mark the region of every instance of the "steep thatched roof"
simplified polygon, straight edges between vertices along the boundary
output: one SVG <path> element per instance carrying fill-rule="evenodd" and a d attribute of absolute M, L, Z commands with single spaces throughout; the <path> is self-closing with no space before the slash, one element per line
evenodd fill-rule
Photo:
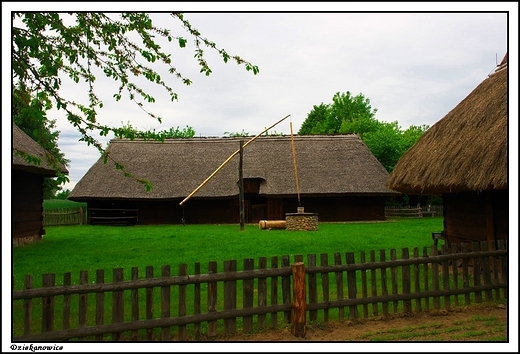
<path fill-rule="evenodd" d="M 110 142 L 108 150 L 113 159 L 124 165 L 126 169 L 137 177 L 149 180 L 155 188 L 147 193 L 142 185 L 126 177 L 109 162 L 104 164 L 102 159 L 98 160 L 77 184 L 69 196 L 70 200 L 83 200 L 95 198 L 165 199 L 184 198 L 194 190 L 224 162 L 229 156 L 239 149 L 239 138 L 194 138 L 190 139 L 174 139 L 163 142 L 119 140 L 115 139 Z M 341 135 L 337 136 L 295 136 L 295 143 L 299 184 L 302 195 L 342 194 L 365 195 L 397 195 L 384 186 L 388 174 L 357 135 Z M 296 190 L 290 137 L 259 137 L 244 148 L 243 174 L 244 178 L 261 178 L 260 195 L 296 195 Z M 239 156 L 238 154 L 192 197 L 229 197 L 238 195 L 238 170 Z M 251 138 L 243 138 L 246 143 Z"/>
<path fill-rule="evenodd" d="M 48 152 L 40 145 L 24 132 L 15 124 L 13 122 L 13 139 L 12 143 L 13 151 L 12 170 L 23 170 L 31 173 L 40 174 L 49 177 L 56 177 L 56 171 L 47 160 Z M 39 158 L 41 161 L 40 165 L 36 165 L 25 160 L 20 154 L 25 154 Z M 60 163 L 58 163 L 59 170 L 64 173 L 69 173 L 65 166 Z"/>
<path fill-rule="evenodd" d="M 508 72 L 506 55 L 501 65 L 450 112 L 427 131 L 419 140 L 399 161 L 390 175 L 386 185 L 391 189 L 405 193 L 440 194 L 450 192 L 491 190 L 507 188 L 507 145 L 508 89 L 507 84 Z"/>

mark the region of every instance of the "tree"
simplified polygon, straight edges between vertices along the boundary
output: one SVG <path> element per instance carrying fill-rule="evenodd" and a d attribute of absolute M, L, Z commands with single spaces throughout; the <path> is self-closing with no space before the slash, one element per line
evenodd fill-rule
<path fill-rule="evenodd" d="M 102 137 L 112 133 L 119 138 L 139 138 L 161 140 L 165 132 L 137 131 L 126 126 L 108 126 L 97 122 L 98 109 L 102 109 L 105 97 L 98 97 L 95 88 L 96 76 L 103 75 L 117 83 L 118 87 L 112 98 L 119 102 L 125 97 L 141 108 L 148 116 L 161 122 L 161 118 L 146 109 L 144 104 L 156 102 L 140 80 L 158 86 L 169 94 L 172 101 L 177 100 L 178 96 L 168 79 L 175 78 L 185 85 L 190 85 L 191 81 L 174 66 L 170 54 L 161 45 L 161 39 L 169 46 L 173 42 L 181 48 L 186 48 L 189 42 L 187 38 L 173 34 L 169 29 L 156 27 L 147 13 L 136 13 L 106 14 L 102 13 L 12 13 L 13 22 L 12 35 L 12 85 L 24 87 L 46 108 L 52 105 L 65 113 L 67 119 L 81 134 L 80 140 L 96 147 L 107 162 L 111 158 L 97 139 L 93 137 L 92 132 L 98 132 Z M 204 36 L 187 21 L 182 13 L 170 13 L 171 18 L 179 21 L 194 44 L 195 59 L 200 67 L 200 73 L 208 76 L 212 72 L 205 58 L 205 49 L 216 50 L 226 64 L 230 59 L 256 75 L 259 71 L 258 67 L 236 55 L 231 55 Z M 60 91 L 62 76 L 67 76 L 76 82 L 85 81 L 89 88 L 86 94 L 86 103 L 73 101 Z M 143 184 L 148 191 L 152 187 L 149 182 L 133 175 L 117 162 L 112 160 L 117 168 L 123 170 L 127 176 Z M 169 76 L 165 79 L 153 67 L 159 66 L 168 69 Z"/>
<path fill-rule="evenodd" d="M 306 135 L 319 134 L 326 130 L 323 126 L 326 120 L 329 113 L 329 106 L 322 103 L 318 106 L 314 105 L 313 108 L 305 120 L 302 124 L 298 132 L 299 135 Z"/>
<path fill-rule="evenodd" d="M 56 199 L 65 200 L 67 200 L 69 195 L 70 195 L 70 190 L 68 189 L 64 190 L 61 191 L 56 194 Z"/>
<path fill-rule="evenodd" d="M 351 132 L 353 122 L 365 120 L 368 121 L 374 119 L 377 109 L 372 109 L 369 99 L 362 94 L 354 96 L 348 91 L 345 93 L 338 92 L 333 96 L 331 105 L 322 103 L 318 106 L 315 105 L 302 125 L 298 133 L 299 135 L 310 134 L 328 134 L 347 133 Z"/>
<path fill-rule="evenodd" d="M 39 100 L 34 98 L 24 87 L 14 87 L 12 93 L 12 118 L 14 123 L 23 131 L 51 154 L 48 158 L 47 162 L 51 165 L 56 165 L 56 161 L 66 166 L 70 162 L 59 149 L 58 144 L 59 131 L 55 130 L 56 120 L 49 120 L 46 115 L 46 109 Z M 43 194 L 44 199 L 50 199 L 54 197 L 57 191 L 61 190 L 61 183 L 68 181 L 67 176 L 60 173 L 57 178 L 44 177 Z"/>
<path fill-rule="evenodd" d="M 428 129 L 428 125 L 415 126 L 413 125 L 403 131 L 397 122 L 379 122 L 375 117 L 377 109 L 371 107 L 370 100 L 361 93 L 354 97 L 348 91 L 344 94 L 336 93 L 333 97 L 331 105 L 322 103 L 318 106 L 315 105 L 303 123 L 298 134 L 339 134 L 353 133 L 358 134 L 381 164 L 390 172 L 400 158 L 420 137 Z"/>
<path fill-rule="evenodd" d="M 373 154 L 389 173 L 393 168 L 403 153 L 401 140 L 402 138 L 400 129 L 397 122 L 389 123 L 381 123 L 381 121 L 375 130 L 367 132 L 363 135 L 363 140 Z"/>

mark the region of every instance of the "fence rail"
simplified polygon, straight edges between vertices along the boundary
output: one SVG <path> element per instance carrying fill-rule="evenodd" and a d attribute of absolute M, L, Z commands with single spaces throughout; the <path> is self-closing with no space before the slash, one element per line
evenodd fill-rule
<path fill-rule="evenodd" d="M 87 221 L 87 217 L 86 208 L 80 207 L 79 208 L 69 209 L 50 209 L 44 210 L 43 215 L 43 222 L 44 226 L 74 225 L 79 224 L 85 224 Z"/>
<path fill-rule="evenodd" d="M 421 218 L 425 216 L 443 216 L 443 205 L 431 205 L 429 206 L 420 206 L 416 207 L 404 206 L 385 206 L 385 217 L 402 217 Z"/>
<path fill-rule="evenodd" d="M 149 265 L 141 276 L 135 266 L 125 279 L 123 269 L 115 268 L 112 272 L 112 282 L 105 282 L 105 271 L 98 270 L 93 281 L 86 270 L 79 273 L 79 284 L 72 284 L 71 272 L 63 275 L 63 285 L 56 285 L 56 274 L 43 274 L 41 288 L 33 288 L 34 280 L 31 275 L 26 275 L 24 290 L 13 290 L 13 341 L 56 341 L 72 339 L 85 340 L 160 340 L 164 341 L 208 338 L 216 336 L 218 332 L 234 334 L 239 326 L 245 332 L 277 326 L 280 322 L 291 323 L 296 333 L 303 333 L 306 319 L 313 321 L 320 317 L 326 322 L 333 317 L 341 320 L 382 315 L 387 316 L 391 311 L 404 313 L 427 311 L 507 298 L 508 276 L 508 254 L 506 241 L 500 241 L 489 249 L 487 242 L 463 245 L 461 252 L 435 246 L 424 248 L 421 255 L 416 247 L 411 255 L 408 248 L 402 249 L 399 260 L 396 250 L 384 251 L 361 252 L 360 259 L 356 262 L 354 253 L 335 253 L 331 265 L 327 254 L 309 255 L 304 265 L 302 255 L 296 255 L 291 265 L 289 255 L 271 258 L 269 269 L 267 257 L 259 258 L 256 270 L 253 259 L 244 259 L 241 271 L 237 269 L 237 260 L 224 261 L 223 270 L 217 271 L 217 262 L 208 262 L 207 273 L 202 273 L 200 263 L 196 263 L 192 274 L 188 274 L 188 265 L 179 265 L 178 274 L 173 276 L 169 265 L 162 266 L 158 277 L 154 277 L 154 269 Z M 303 271 L 298 279 L 293 271 L 295 263 L 304 266 Z M 303 316 L 298 321 L 293 317 L 296 311 L 303 311 Z"/>

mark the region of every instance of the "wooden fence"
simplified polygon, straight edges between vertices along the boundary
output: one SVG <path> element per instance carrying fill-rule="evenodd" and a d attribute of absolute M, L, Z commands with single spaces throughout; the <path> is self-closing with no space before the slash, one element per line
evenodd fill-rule
<path fill-rule="evenodd" d="M 57 285 L 55 273 L 42 275 L 42 288 L 33 288 L 34 278 L 30 275 L 26 275 L 24 290 L 13 290 L 13 341 L 20 342 L 79 340 L 147 341 L 198 340 L 215 336 L 219 333 L 234 334 L 240 327 L 246 332 L 292 322 L 295 311 L 304 311 L 297 329 L 304 334 L 305 321 L 354 320 L 362 317 L 383 316 L 399 312 L 409 313 L 445 309 L 455 306 L 507 298 L 508 278 L 508 261 L 507 242 L 501 241 L 489 248 L 487 242 L 463 245 L 461 252 L 435 246 L 422 249 L 422 255 L 416 247 L 410 255 L 409 248 L 403 248 L 398 259 L 396 250 L 362 253 L 356 262 L 354 253 L 336 253 L 330 261 L 327 254 L 308 255 L 302 272 L 304 281 L 296 287 L 289 256 L 272 257 L 268 269 L 268 259 L 261 256 L 255 268 L 254 259 L 245 259 L 241 270 L 237 270 L 237 260 L 225 261 L 222 269 L 218 272 L 216 262 L 209 262 L 206 273 L 201 272 L 201 263 L 196 263 L 193 271 L 189 274 L 187 264 L 179 264 L 178 275 L 172 276 L 170 265 L 162 266 L 160 276 L 156 277 L 150 265 L 142 275 L 134 267 L 126 277 L 121 268 L 113 269 L 112 282 L 105 282 L 105 272 L 98 269 L 93 280 L 86 271 L 79 272 L 79 284 L 72 284 L 71 273 L 64 274 L 62 284 Z M 303 261 L 303 255 L 295 255 L 293 265 Z"/>
<path fill-rule="evenodd" d="M 425 216 L 443 216 L 443 205 L 432 205 L 430 206 L 420 206 L 416 207 L 404 206 L 385 206 L 385 217 L 402 217 L 421 218 Z"/>
<path fill-rule="evenodd" d="M 43 220 L 44 226 L 72 225 L 80 224 L 85 224 L 87 221 L 87 217 L 86 208 L 80 207 L 79 208 L 69 209 L 60 209 L 44 210 L 43 215 Z"/>

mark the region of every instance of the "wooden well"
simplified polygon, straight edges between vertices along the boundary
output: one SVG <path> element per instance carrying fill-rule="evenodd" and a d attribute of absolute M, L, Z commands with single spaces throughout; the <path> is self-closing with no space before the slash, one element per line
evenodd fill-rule
<path fill-rule="evenodd" d="M 314 213 L 304 212 L 303 207 L 298 209 L 298 213 L 286 213 L 286 230 L 307 231 L 318 231 L 318 213 Z"/>

